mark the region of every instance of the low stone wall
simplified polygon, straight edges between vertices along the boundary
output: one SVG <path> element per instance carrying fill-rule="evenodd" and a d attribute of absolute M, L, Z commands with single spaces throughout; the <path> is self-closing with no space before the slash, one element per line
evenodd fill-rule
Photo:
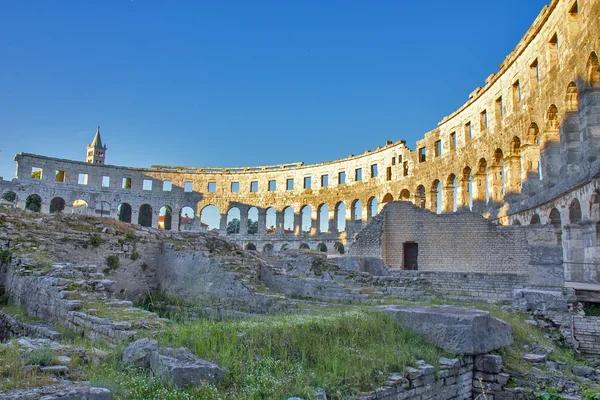
<path fill-rule="evenodd" d="M 3 342 L 15 337 L 27 336 L 37 338 L 45 338 L 55 340 L 60 336 L 60 333 L 40 324 L 32 323 L 28 323 L 20 321 L 8 314 L 0 311 L 0 342 Z"/>
<path fill-rule="evenodd" d="M 574 338 L 578 341 L 579 345 L 578 350 L 587 355 L 596 356 L 600 356 L 600 317 L 592 317 L 575 315 L 573 318 L 573 332 Z"/>
<path fill-rule="evenodd" d="M 390 270 L 392 276 L 406 279 L 411 278 L 428 280 L 431 284 L 431 291 L 442 297 L 459 300 L 476 300 L 497 302 L 508 301 L 512 301 L 512 294 L 513 290 L 528 286 L 529 279 L 527 275 L 513 274 L 464 273 L 444 272 L 431 272 L 399 270 Z"/>

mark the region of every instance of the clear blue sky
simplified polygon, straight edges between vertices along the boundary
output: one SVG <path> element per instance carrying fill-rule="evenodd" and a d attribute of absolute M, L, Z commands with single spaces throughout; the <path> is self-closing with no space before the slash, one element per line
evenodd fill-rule
<path fill-rule="evenodd" d="M 458 1 L 437 0 L 427 1 L 228 1 L 82 0 L 2 1 L 0 16 L 0 176 L 14 177 L 14 153 L 25 152 L 81 160 L 98 124 L 108 145 L 107 162 L 115 165 L 148 166 L 154 164 L 210 166 L 259 165 L 299 161 L 310 163 L 330 160 L 372 149 L 388 140 L 406 140 L 411 148 L 422 135 L 465 102 L 470 92 L 485 81 L 517 43 L 548 0 Z"/>

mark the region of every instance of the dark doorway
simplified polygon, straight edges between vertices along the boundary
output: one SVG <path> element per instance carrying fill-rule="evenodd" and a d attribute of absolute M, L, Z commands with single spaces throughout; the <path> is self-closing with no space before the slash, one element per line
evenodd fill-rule
<path fill-rule="evenodd" d="M 403 253 L 404 257 L 403 262 L 403 270 L 418 270 L 418 264 L 417 262 L 418 258 L 418 244 L 414 242 L 407 242 L 403 244 Z"/>

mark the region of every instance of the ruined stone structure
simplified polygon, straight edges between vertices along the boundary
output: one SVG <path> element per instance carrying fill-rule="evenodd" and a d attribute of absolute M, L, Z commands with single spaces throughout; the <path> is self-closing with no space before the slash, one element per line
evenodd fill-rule
<path fill-rule="evenodd" d="M 550 224 L 555 227 L 558 240 L 563 242 L 567 280 L 597 281 L 597 266 L 600 256 L 600 193 L 598 189 L 600 172 L 600 76 L 598 57 L 600 46 L 600 0 L 555 0 L 544 8 L 516 47 L 486 80 L 485 85 L 474 90 L 466 103 L 418 141 L 414 152 L 400 140 L 341 160 L 309 165 L 294 163 L 260 167 L 216 168 L 161 166 L 134 168 L 103 165 L 105 150 L 98 135 L 92 146 L 94 158 L 87 163 L 22 153 L 17 155 L 17 180 L 0 182 L 2 192 L 15 192 L 17 206 L 26 207 L 30 196 L 39 195 L 43 212 L 52 212 L 63 207 L 65 212 L 84 212 L 159 227 L 159 209 L 166 205 L 172 213 L 171 229 L 180 229 L 180 210 L 187 205 L 195 210 L 195 229 L 200 230 L 199 218 L 206 206 L 215 205 L 221 212 L 220 234 L 227 234 L 227 213 L 236 207 L 239 211 L 239 231 L 229 236 L 246 248 L 264 251 L 304 248 L 331 251 L 340 250 L 353 242 L 354 236 L 379 210 L 381 205 L 392 200 L 405 200 L 432 211 L 445 213 L 468 208 L 502 225 Z M 248 220 L 251 213 L 258 222 L 258 232 L 248 234 Z M 267 222 L 269 213 L 277 216 L 272 230 Z"/>

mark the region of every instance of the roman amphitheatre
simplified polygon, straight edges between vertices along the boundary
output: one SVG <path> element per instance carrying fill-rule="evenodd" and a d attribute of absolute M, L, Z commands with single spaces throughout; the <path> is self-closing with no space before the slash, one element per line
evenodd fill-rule
<path fill-rule="evenodd" d="M 388 141 L 359 155 L 317 164 L 297 163 L 241 167 L 154 166 L 141 168 L 110 165 L 110 132 L 91 131 L 83 162 L 27 153 L 16 154 L 16 179 L 1 179 L 0 240 L 0 342 L 0 398 L 91 399 L 129 398 L 478 399 L 600 399 L 600 185 L 600 0 L 554 0 L 543 9 L 511 53 L 458 110 L 445 117 L 410 150 L 404 141 Z M 205 214 L 209 208 L 219 223 L 209 227 Z"/>

